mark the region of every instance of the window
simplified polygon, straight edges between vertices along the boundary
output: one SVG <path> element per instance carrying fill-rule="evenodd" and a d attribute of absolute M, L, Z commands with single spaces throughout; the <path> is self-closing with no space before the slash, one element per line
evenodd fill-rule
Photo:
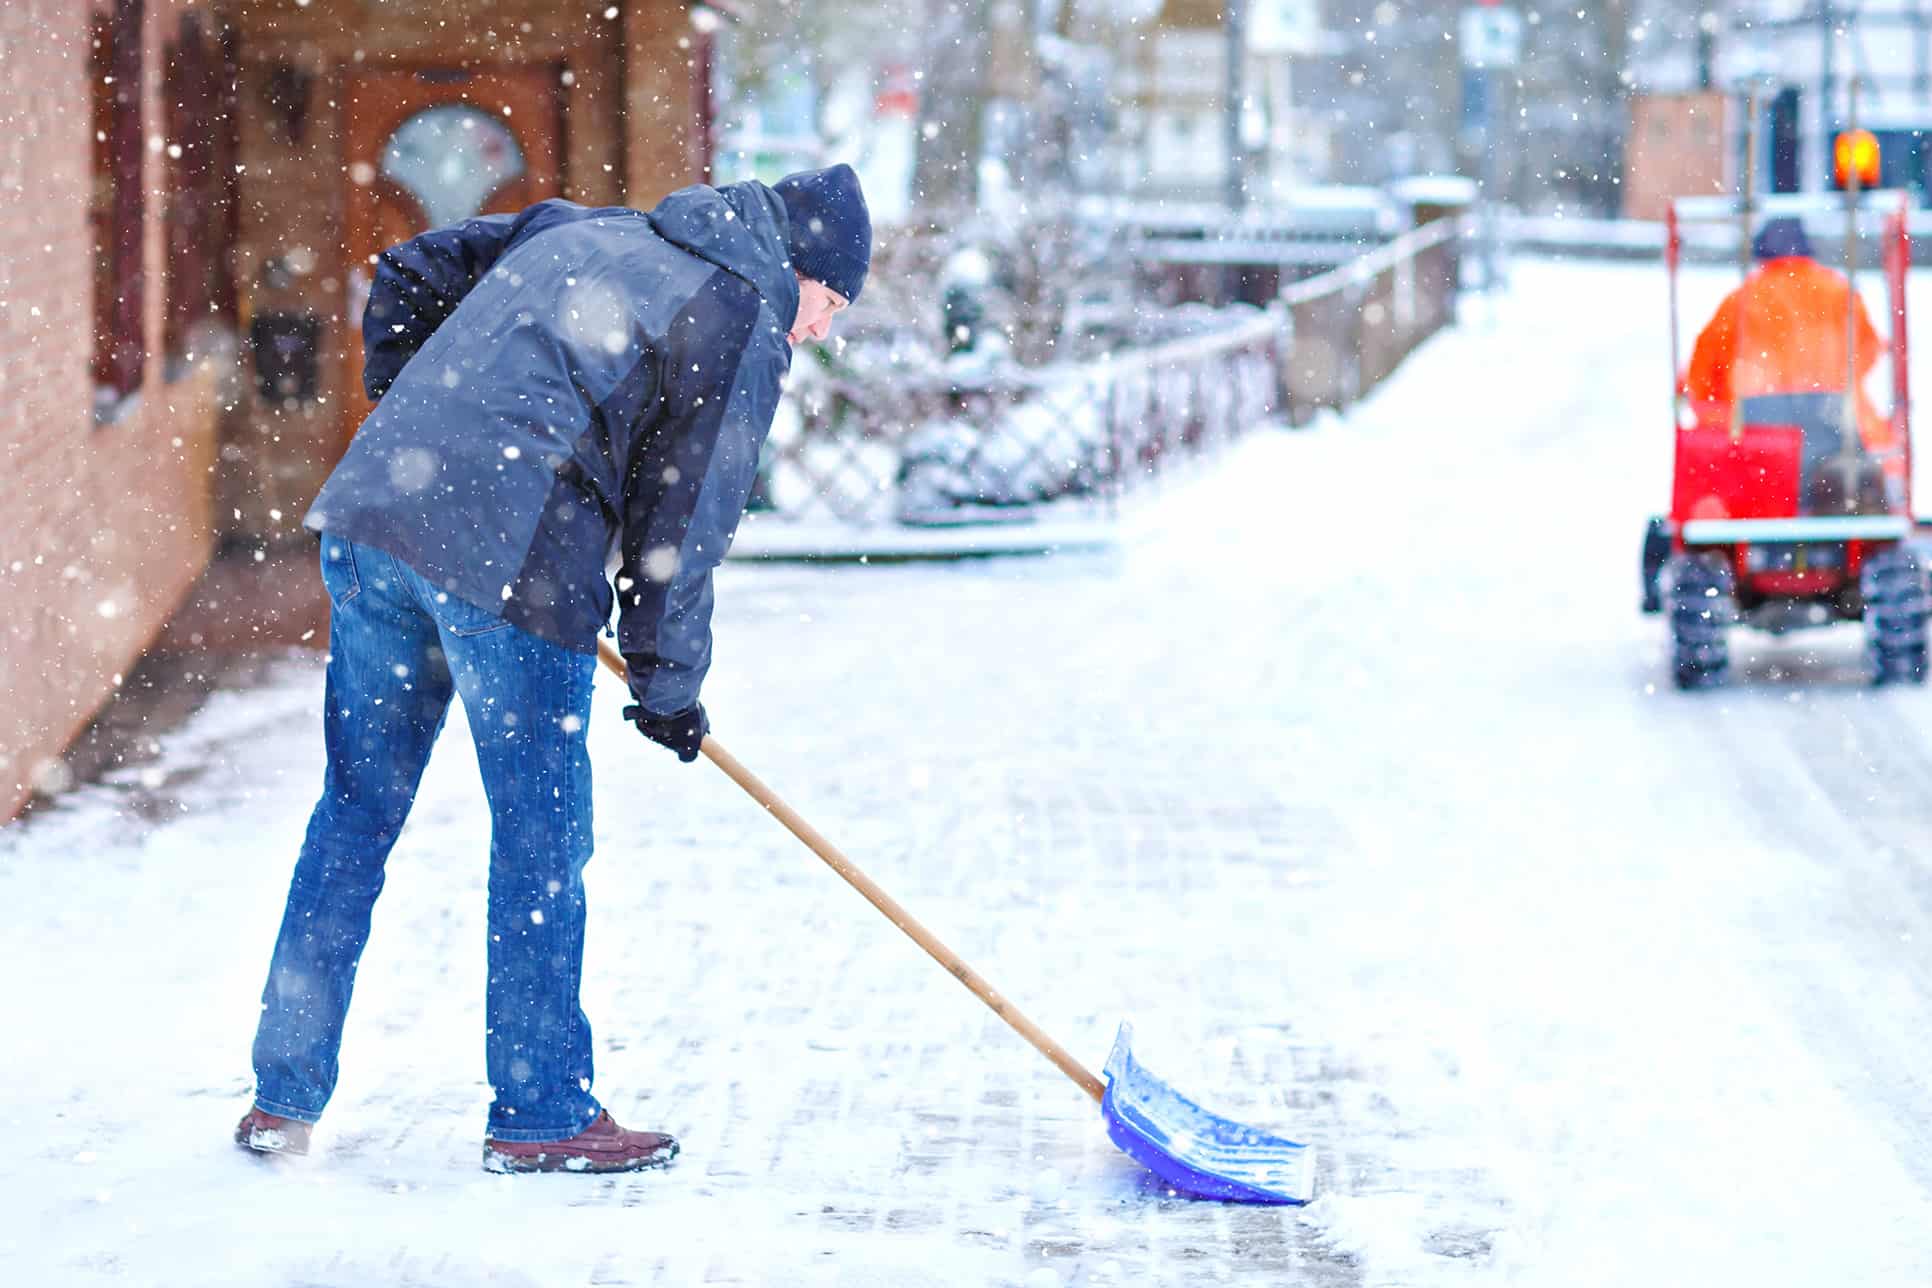
<path fill-rule="evenodd" d="M 182 14 L 178 33 L 168 44 L 164 53 L 163 220 L 165 245 L 165 305 L 162 353 L 168 378 L 176 378 L 185 362 L 192 360 L 190 331 L 209 311 L 207 248 L 210 156 L 212 148 L 213 84 L 198 15 L 192 12 Z"/>
<path fill-rule="evenodd" d="M 94 149 L 91 218 L 95 252 L 94 367 L 97 410 L 109 415 L 140 386 L 145 350 L 143 330 L 143 230 L 141 37 L 143 0 L 112 0 L 94 17 L 92 48 Z"/>
<path fill-rule="evenodd" d="M 232 173 L 235 152 L 232 77 L 225 75 L 224 51 L 203 27 L 203 15 L 192 10 L 182 13 L 178 31 L 164 52 L 165 137 L 162 152 L 166 270 L 163 352 L 168 379 L 176 378 L 206 350 L 210 325 L 233 324 L 232 292 L 229 288 L 227 253 L 232 240 L 230 188 L 224 176 Z"/>
<path fill-rule="evenodd" d="M 382 154 L 382 174 L 402 185 L 416 198 L 430 227 L 440 227 L 478 214 L 501 185 L 525 173 L 525 159 L 513 133 L 500 120 L 470 105 L 447 104 L 425 109 L 406 120 L 387 141 Z"/>

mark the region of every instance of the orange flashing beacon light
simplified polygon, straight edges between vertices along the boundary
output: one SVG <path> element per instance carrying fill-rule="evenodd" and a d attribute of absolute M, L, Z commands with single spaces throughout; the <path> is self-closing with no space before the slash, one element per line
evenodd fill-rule
<path fill-rule="evenodd" d="M 1834 145 L 1834 173 L 1837 186 L 1842 189 L 1851 187 L 1854 181 L 1860 189 L 1871 189 L 1878 186 L 1880 179 L 1880 147 L 1876 137 L 1870 130 L 1854 129 L 1838 133 Z"/>

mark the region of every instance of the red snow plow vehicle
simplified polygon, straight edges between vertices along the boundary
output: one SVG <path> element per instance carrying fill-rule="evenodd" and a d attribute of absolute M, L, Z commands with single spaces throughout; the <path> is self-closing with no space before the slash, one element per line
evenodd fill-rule
<path fill-rule="evenodd" d="M 1925 571 L 1909 540 L 1913 531 L 1905 286 L 1909 255 L 1903 200 L 1883 219 L 1883 262 L 1889 309 L 1890 341 L 1880 340 L 1866 318 L 1854 284 L 1811 261 L 1801 220 L 1828 216 L 1834 208 L 1819 200 L 1770 198 L 1764 209 L 1804 247 L 1803 256 L 1769 260 L 1726 300 L 1680 377 L 1677 363 L 1679 268 L 1682 228 L 1693 221 L 1740 220 L 1735 201 L 1688 198 L 1672 204 L 1667 244 L 1676 417 L 1673 486 L 1669 516 L 1651 519 L 1643 550 L 1643 611 L 1666 615 L 1671 631 L 1674 682 L 1685 690 L 1720 684 L 1728 673 L 1730 628 L 1739 624 L 1774 633 L 1844 621 L 1864 621 L 1874 683 L 1923 683 L 1926 675 L 1928 598 Z M 1765 375 L 1764 359 L 1780 339 L 1814 362 L 1835 363 L 1835 376 L 1780 381 Z M 1770 300 L 1752 315 L 1753 283 L 1767 282 L 1774 295 L 1781 264 L 1790 280 L 1807 273 L 1813 295 Z M 1827 299 L 1836 317 L 1808 319 L 1812 331 L 1792 341 L 1792 298 Z M 1861 375 L 1875 374 L 1883 354 L 1889 354 L 1891 409 L 1881 414 L 1870 405 Z M 1717 363 L 1710 355 L 1719 342 L 1729 347 Z"/>

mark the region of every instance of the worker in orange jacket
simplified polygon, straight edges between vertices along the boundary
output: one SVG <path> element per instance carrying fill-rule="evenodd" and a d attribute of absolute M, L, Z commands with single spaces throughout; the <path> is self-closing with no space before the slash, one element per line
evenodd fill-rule
<path fill-rule="evenodd" d="M 1681 387 L 1693 407 L 1722 413 L 1713 419 L 1727 419 L 1732 399 L 1777 394 L 1842 393 L 1847 380 L 1846 325 L 1849 285 L 1844 275 L 1817 262 L 1801 222 L 1793 217 L 1771 218 L 1752 241 L 1757 267 L 1727 296 L 1698 338 Z M 1889 452 L 1898 445 L 1892 424 L 1874 408 L 1861 387 L 1856 397 L 1860 441 L 1871 452 Z M 1879 362 L 1884 347 L 1861 301 L 1853 301 L 1858 381 Z M 1888 472 L 1900 468 L 1901 462 L 1888 462 Z"/>

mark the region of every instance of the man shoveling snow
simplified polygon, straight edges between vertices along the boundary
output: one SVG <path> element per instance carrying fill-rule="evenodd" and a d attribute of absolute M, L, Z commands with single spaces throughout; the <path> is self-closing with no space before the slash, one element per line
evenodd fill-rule
<path fill-rule="evenodd" d="M 621 551 L 615 598 L 634 702 L 624 711 L 644 735 L 692 762 L 709 727 L 699 692 L 711 659 L 712 574 L 741 518 L 795 342 L 825 339 L 833 315 L 858 296 L 869 266 L 872 230 L 853 170 L 836 166 L 779 181 L 682 189 L 648 212 L 554 201 L 429 232 L 382 254 L 364 320 L 367 392 L 379 400 L 310 511 L 332 609 L 325 715 L 327 776 L 296 865 L 254 1040 L 255 1102 L 235 1131 L 238 1144 L 264 1153 L 302 1153 L 335 1085 L 342 1028 L 383 871 L 452 698 L 460 695 L 473 733 L 493 823 L 488 900 L 487 1073 L 494 1091 L 484 1142 L 484 1166 L 497 1171 L 627 1171 L 668 1164 L 679 1148 L 669 1135 L 620 1128 L 592 1095 L 592 1037 L 578 1000 L 586 911 L 581 872 L 591 853 L 591 775 L 586 742 L 597 641 L 613 606 L 606 562 Z"/>

